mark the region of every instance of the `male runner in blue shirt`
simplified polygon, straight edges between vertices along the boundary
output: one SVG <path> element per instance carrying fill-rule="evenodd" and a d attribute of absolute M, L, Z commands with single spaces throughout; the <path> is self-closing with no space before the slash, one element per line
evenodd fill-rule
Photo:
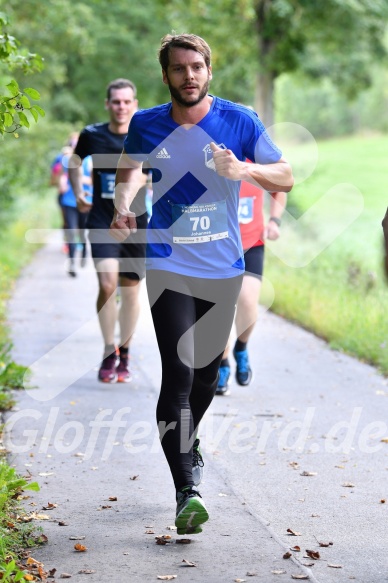
<path fill-rule="evenodd" d="M 141 179 L 142 163 L 146 162 L 153 170 L 153 213 L 147 229 L 147 287 L 162 364 L 162 383 L 157 409 L 157 419 L 162 446 L 170 467 L 176 490 L 177 509 L 175 522 L 178 534 L 193 534 L 202 531 L 201 525 L 208 520 L 208 512 L 196 487 L 200 483 L 202 462 L 196 437 L 199 423 L 210 404 L 216 391 L 220 361 L 229 336 L 244 269 L 244 263 L 238 223 L 238 208 L 240 180 L 255 182 L 268 191 L 290 191 L 293 183 L 291 168 L 269 138 L 256 114 L 247 108 L 208 94 L 212 73 L 210 48 L 202 38 L 192 34 L 166 35 L 162 40 L 159 56 L 164 83 L 169 87 L 172 102 L 135 113 L 131 121 L 116 177 L 115 213 L 112 223 L 112 235 L 119 240 L 136 231 L 136 215 L 129 210 Z M 244 161 L 248 157 L 253 164 Z"/>

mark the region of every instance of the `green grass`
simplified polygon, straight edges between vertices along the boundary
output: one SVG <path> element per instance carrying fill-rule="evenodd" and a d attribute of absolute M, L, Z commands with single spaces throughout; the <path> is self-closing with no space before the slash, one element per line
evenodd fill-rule
<path fill-rule="evenodd" d="M 27 264 L 37 247 L 27 243 L 24 237 L 25 231 L 30 228 L 46 228 L 52 226 L 58 214 L 54 194 L 49 190 L 44 196 L 36 197 L 29 195 L 20 196 L 18 202 L 6 218 L 2 217 L 0 240 L 0 412 L 10 409 L 15 403 L 13 391 L 21 388 L 26 368 L 12 361 L 9 334 L 6 323 L 6 315 L 7 302 L 12 292 L 15 281 L 22 267 Z M 45 541 L 34 524 L 25 522 L 19 517 L 25 514 L 21 507 L 20 496 L 23 490 L 36 490 L 40 487 L 35 483 L 30 483 L 25 479 L 16 475 L 15 470 L 7 464 L 4 453 L 0 457 L 0 580 L 8 583 L 25 582 L 31 579 L 31 574 L 23 568 L 20 562 L 25 549 Z"/>
<path fill-rule="evenodd" d="M 0 410 L 6 410 L 13 406 L 14 402 L 12 390 L 22 387 L 22 381 L 26 368 L 12 362 L 11 354 L 11 346 L 6 321 L 7 300 L 12 292 L 15 281 L 22 267 L 27 264 L 36 250 L 36 246 L 25 242 L 25 233 L 28 228 L 51 227 L 59 213 L 53 193 L 50 189 L 44 196 L 36 197 L 25 195 L 20 197 L 14 207 L 4 221 L 3 217 L 0 232 Z"/>
<path fill-rule="evenodd" d="M 3 217 L 0 227 L 0 346 L 4 344 L 8 338 L 6 327 L 6 303 L 12 291 L 16 279 L 22 267 L 26 265 L 36 251 L 37 246 L 27 243 L 24 236 L 27 229 L 34 228 L 50 228 L 59 216 L 54 192 L 50 190 L 43 196 L 37 197 L 25 195 L 21 196 L 5 221 Z"/>
<path fill-rule="evenodd" d="M 318 143 L 319 160 L 316 169 L 307 180 L 295 186 L 289 197 L 289 211 L 296 218 L 300 217 L 320 200 L 320 212 L 311 212 L 303 228 L 286 217 L 281 239 L 268 247 L 265 274 L 275 287 L 275 299 L 272 309 L 277 313 L 300 324 L 328 341 L 332 347 L 346 352 L 379 367 L 384 374 L 388 375 L 388 286 L 382 268 L 383 252 L 381 222 L 388 204 L 386 185 L 388 181 L 386 154 L 388 150 L 388 136 L 369 136 L 330 140 Z M 364 207 L 352 224 L 348 226 L 323 250 L 313 260 L 309 261 L 309 252 L 314 248 L 320 249 L 327 235 L 334 232 L 357 206 L 358 197 L 344 183 L 352 184 L 362 195 Z M 305 146 L 299 146 L 293 153 L 297 168 L 308 154 Z M 329 202 L 326 192 L 337 184 L 335 195 Z"/>

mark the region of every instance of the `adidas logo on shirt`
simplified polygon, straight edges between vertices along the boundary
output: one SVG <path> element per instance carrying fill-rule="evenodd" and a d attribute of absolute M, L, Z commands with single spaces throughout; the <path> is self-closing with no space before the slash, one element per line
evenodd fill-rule
<path fill-rule="evenodd" d="M 168 153 L 166 149 L 167 148 L 162 148 L 156 156 L 156 158 L 160 158 L 167 159 L 171 158 L 171 157 Z"/>

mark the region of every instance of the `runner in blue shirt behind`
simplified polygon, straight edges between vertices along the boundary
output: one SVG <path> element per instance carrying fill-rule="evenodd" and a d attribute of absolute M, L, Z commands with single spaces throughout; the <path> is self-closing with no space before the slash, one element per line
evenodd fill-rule
<path fill-rule="evenodd" d="M 130 209 L 140 183 L 143 162 L 151 167 L 153 175 L 153 212 L 147 229 L 147 288 L 162 364 L 162 383 L 157 408 L 157 420 L 162 446 L 174 480 L 177 506 L 175 522 L 178 534 L 194 534 L 202 531 L 201 525 L 208 520 L 208 513 L 197 487 L 201 481 L 203 464 L 197 436 L 199 423 L 210 404 L 217 388 L 218 370 L 231 328 L 244 270 L 244 262 L 238 223 L 239 188 L 241 180 L 250 181 L 269 191 L 290 191 L 293 183 L 291 169 L 269 137 L 256 114 L 248 108 L 210 95 L 208 89 L 212 75 L 210 47 L 202 38 L 192 34 L 166 35 L 162 40 L 159 56 L 164 83 L 168 85 L 172 102 L 135 113 L 131 121 L 116 175 L 115 211 L 112 223 L 112 235 L 119 241 L 136 231 L 136 215 Z M 248 165 L 246 158 L 256 162 Z"/>

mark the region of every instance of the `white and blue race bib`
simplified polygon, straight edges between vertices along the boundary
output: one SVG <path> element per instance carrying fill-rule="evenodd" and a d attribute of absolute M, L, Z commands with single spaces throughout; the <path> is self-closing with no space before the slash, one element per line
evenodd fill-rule
<path fill-rule="evenodd" d="M 221 239 L 228 237 L 226 200 L 210 203 L 202 203 L 189 205 L 179 204 L 172 204 L 173 232 L 173 243 L 188 244 L 208 242 Z"/>

